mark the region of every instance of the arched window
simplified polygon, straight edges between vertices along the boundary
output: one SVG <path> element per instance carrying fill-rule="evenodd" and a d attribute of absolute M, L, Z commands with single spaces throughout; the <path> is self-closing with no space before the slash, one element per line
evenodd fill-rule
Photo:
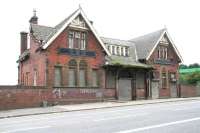
<path fill-rule="evenodd" d="M 68 64 L 69 68 L 68 75 L 68 86 L 70 87 L 74 87 L 78 84 L 76 82 L 77 76 L 76 78 L 77 68 L 77 64 L 76 60 L 72 59 L 74 60 L 70 60 Z"/>
<path fill-rule="evenodd" d="M 61 67 L 59 66 L 55 66 L 54 69 L 54 75 L 55 73 L 54 78 L 55 78 L 54 81 L 54 86 L 58 87 L 61 86 L 61 79 L 62 81 L 61 74 Z"/>
<path fill-rule="evenodd" d="M 87 68 L 87 63 L 85 61 L 81 60 L 79 64 L 79 86 L 81 87 L 85 87 L 86 85 L 86 74 L 87 70 L 86 72 Z"/>

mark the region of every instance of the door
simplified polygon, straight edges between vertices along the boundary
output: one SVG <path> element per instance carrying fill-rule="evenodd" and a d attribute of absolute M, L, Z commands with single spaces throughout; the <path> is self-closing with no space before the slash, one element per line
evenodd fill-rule
<path fill-rule="evenodd" d="M 119 79 L 118 86 L 118 99 L 123 101 L 127 101 L 132 100 L 132 92 L 131 79 Z"/>
<path fill-rule="evenodd" d="M 176 98 L 177 96 L 177 90 L 176 83 L 171 83 L 170 88 L 171 92 L 171 96 L 172 98 Z"/>
<path fill-rule="evenodd" d="M 152 99 L 158 99 L 159 97 L 159 82 L 152 82 L 152 90 L 151 88 L 152 94 Z"/>

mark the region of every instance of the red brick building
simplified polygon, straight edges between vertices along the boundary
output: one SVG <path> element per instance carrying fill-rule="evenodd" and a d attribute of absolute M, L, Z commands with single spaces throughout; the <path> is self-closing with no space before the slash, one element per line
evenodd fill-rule
<path fill-rule="evenodd" d="M 181 61 L 181 57 L 178 51 L 170 37 L 166 29 L 163 29 L 134 39 L 128 40 L 123 40 L 100 37 L 95 30 L 91 22 L 87 17 L 81 8 L 80 8 L 54 27 L 43 26 L 38 24 L 38 18 L 35 13 L 30 20 L 30 32 L 21 32 L 21 54 L 18 61 L 19 65 L 18 84 L 25 86 L 43 86 L 56 88 L 75 89 L 80 89 L 101 90 L 101 96 L 104 98 L 112 98 L 122 100 L 127 100 L 151 98 L 173 97 L 177 97 L 177 92 L 178 66 Z"/>

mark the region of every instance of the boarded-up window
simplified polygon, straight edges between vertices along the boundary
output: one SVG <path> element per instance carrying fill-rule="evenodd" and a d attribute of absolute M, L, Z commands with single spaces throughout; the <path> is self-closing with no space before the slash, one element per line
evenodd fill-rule
<path fill-rule="evenodd" d="M 115 76 L 115 72 L 113 71 L 109 71 L 109 69 L 106 73 L 106 88 L 115 88 L 115 84 L 116 82 L 115 79 L 116 81 Z"/>
<path fill-rule="evenodd" d="M 77 62 L 74 60 L 70 60 L 68 66 L 69 66 L 68 75 L 68 85 L 69 87 L 73 87 L 76 86 L 76 81 L 77 77 L 76 79 L 77 66 Z"/>
<path fill-rule="evenodd" d="M 144 86 L 145 81 L 144 83 L 145 79 L 145 73 L 143 72 L 137 72 L 136 75 L 136 88 L 139 89 L 144 89 L 144 88 L 145 84 Z"/>
<path fill-rule="evenodd" d="M 165 72 L 163 72 L 162 75 L 162 88 L 167 88 L 167 77 Z"/>
<path fill-rule="evenodd" d="M 85 61 L 80 61 L 79 66 L 79 86 L 81 87 L 85 87 L 86 85 L 86 75 L 87 65 Z"/>
<path fill-rule="evenodd" d="M 93 87 L 97 87 L 98 85 L 98 73 L 97 75 L 98 71 L 94 69 L 93 68 L 92 75 L 92 85 Z"/>
<path fill-rule="evenodd" d="M 37 86 L 37 70 L 34 70 L 33 81 L 33 86 Z"/>
<path fill-rule="evenodd" d="M 162 88 L 167 88 L 167 80 L 168 82 L 167 77 L 167 72 L 165 68 L 164 69 L 163 67 L 162 71 L 161 75 L 162 73 L 161 78 L 161 82 Z"/>
<path fill-rule="evenodd" d="M 54 79 L 55 77 L 54 82 L 54 86 L 61 86 L 61 67 L 55 67 L 55 71 L 54 69 L 55 72 Z"/>
<path fill-rule="evenodd" d="M 76 75 L 75 77 L 76 73 L 75 69 L 69 69 L 68 74 L 69 75 L 68 78 L 69 83 L 68 81 L 68 86 L 72 87 L 76 86 Z"/>

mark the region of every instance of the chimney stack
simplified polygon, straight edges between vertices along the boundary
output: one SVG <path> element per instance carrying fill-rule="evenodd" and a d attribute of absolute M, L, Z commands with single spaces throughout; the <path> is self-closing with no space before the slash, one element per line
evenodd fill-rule
<path fill-rule="evenodd" d="M 22 54 L 27 48 L 27 34 L 29 33 L 25 32 L 20 32 L 21 40 L 21 45 L 20 43 L 21 47 L 20 45 L 21 49 L 20 53 Z"/>
<path fill-rule="evenodd" d="M 36 10 L 34 8 L 33 13 L 33 15 L 29 21 L 30 23 L 34 24 L 38 24 L 38 17 L 36 15 Z"/>

